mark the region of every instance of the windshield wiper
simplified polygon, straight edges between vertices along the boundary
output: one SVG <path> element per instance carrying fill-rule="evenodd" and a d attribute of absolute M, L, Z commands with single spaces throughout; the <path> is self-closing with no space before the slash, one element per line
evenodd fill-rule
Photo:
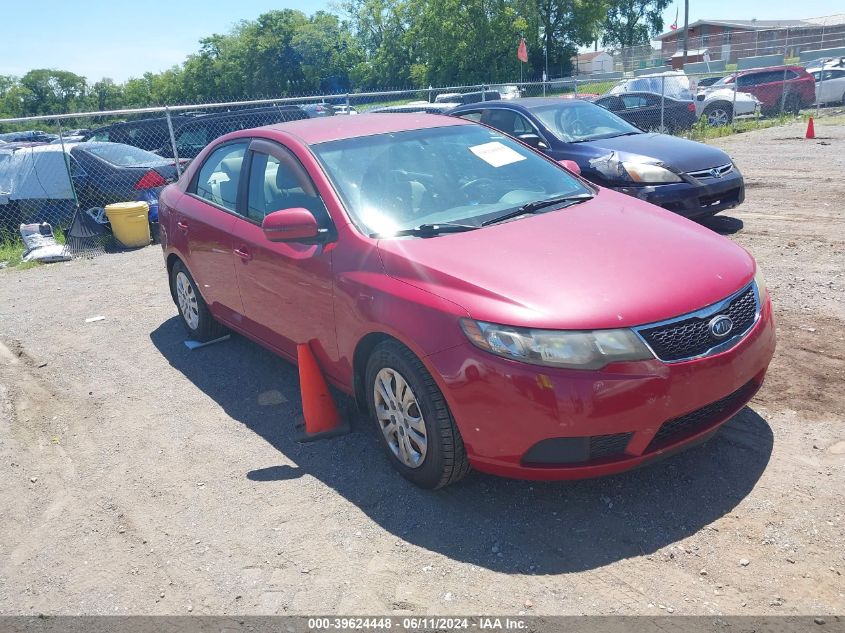
<path fill-rule="evenodd" d="M 454 233 L 474 230 L 480 228 L 480 226 L 467 224 L 446 222 L 442 223 L 425 223 L 413 228 L 405 229 L 393 232 L 374 233 L 369 237 L 378 238 L 409 236 L 430 237 L 446 233 Z"/>
<path fill-rule="evenodd" d="M 497 223 L 523 215 L 533 213 L 539 210 L 547 207 L 559 205 L 563 208 L 589 200 L 595 197 L 591 194 L 577 194 L 540 200 L 528 203 L 510 212 L 483 222 L 480 226 L 486 226 Z"/>

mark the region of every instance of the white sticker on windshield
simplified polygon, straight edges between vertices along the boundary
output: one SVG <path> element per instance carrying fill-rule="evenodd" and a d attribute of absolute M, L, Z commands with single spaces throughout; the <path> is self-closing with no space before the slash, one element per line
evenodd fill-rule
<path fill-rule="evenodd" d="M 527 159 L 516 151 L 497 141 L 493 141 L 469 148 L 471 152 L 489 164 L 495 167 L 500 167 Z"/>

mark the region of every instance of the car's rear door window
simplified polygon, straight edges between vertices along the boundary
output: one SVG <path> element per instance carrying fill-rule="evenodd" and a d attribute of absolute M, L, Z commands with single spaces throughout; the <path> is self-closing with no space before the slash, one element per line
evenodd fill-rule
<path fill-rule="evenodd" d="M 248 142 L 227 143 L 211 153 L 200 168 L 195 181 L 192 193 L 205 200 L 232 212 L 237 212 L 237 202 L 239 185 Z"/>

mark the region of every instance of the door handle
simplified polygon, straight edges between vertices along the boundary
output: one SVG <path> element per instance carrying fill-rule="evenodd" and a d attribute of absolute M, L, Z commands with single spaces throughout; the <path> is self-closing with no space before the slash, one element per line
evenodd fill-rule
<path fill-rule="evenodd" d="M 239 247 L 241 248 L 234 249 L 233 253 L 245 262 L 252 260 L 252 255 L 247 251 L 246 251 L 244 247 Z"/>
<path fill-rule="evenodd" d="M 180 220 L 178 221 L 177 222 L 177 227 L 182 231 L 186 233 L 187 233 L 188 229 L 188 224 L 181 220 Z"/>

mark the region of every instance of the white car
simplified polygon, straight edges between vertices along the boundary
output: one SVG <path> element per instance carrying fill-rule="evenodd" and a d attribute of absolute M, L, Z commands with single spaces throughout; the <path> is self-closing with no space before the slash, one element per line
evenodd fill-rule
<path fill-rule="evenodd" d="M 667 71 L 667 72 L 642 75 L 622 81 L 611 89 L 610 93 L 615 94 L 627 92 L 650 92 L 678 99 L 694 101 L 697 117 L 706 117 L 707 123 L 714 126 L 725 125 L 731 122 L 734 116 L 754 114 L 761 103 L 752 95 L 738 91 L 734 99 L 734 87 L 723 85 L 719 82 L 710 86 L 697 89 L 696 81 L 682 71 Z"/>
<path fill-rule="evenodd" d="M 696 112 L 699 117 L 705 118 L 708 124 L 712 126 L 728 125 L 734 116 L 753 115 L 761 105 L 756 97 L 748 93 L 735 91 L 735 87 L 722 85 L 718 82 L 710 86 L 699 89 L 695 99 Z"/>
<path fill-rule="evenodd" d="M 840 102 L 845 103 L 845 65 L 841 62 L 832 62 L 825 65 L 824 69 L 817 69 L 809 72 L 812 74 L 815 80 L 816 96 L 816 101 L 820 104 L 826 104 Z"/>

